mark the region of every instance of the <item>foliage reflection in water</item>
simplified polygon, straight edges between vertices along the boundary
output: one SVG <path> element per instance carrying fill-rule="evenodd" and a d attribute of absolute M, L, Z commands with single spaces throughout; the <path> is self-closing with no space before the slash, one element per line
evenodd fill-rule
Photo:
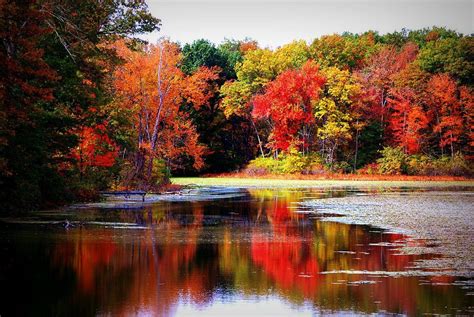
<path fill-rule="evenodd" d="M 368 227 L 321 221 L 313 215 L 298 212 L 296 202 L 309 198 L 345 196 L 347 191 L 285 190 L 260 190 L 254 189 L 237 198 L 207 201 L 158 203 L 140 210 L 110 210 L 90 209 L 66 212 L 69 218 L 82 221 L 84 225 L 67 230 L 48 226 L 6 225 L 0 236 L 2 259 L 7 259 L 0 270 L 0 284 L 4 294 L 0 311 L 1 315 L 92 315 L 103 314 L 126 315 L 140 314 L 167 315 L 222 315 L 228 312 L 254 313 L 272 315 L 311 314 L 321 312 L 385 312 L 410 314 L 472 312 L 471 296 L 462 278 L 448 275 L 423 273 L 396 275 L 402 272 L 410 272 L 417 260 L 437 258 L 434 254 L 414 255 L 400 254 L 397 246 L 408 238 L 401 234 L 389 233 Z M 132 223 L 141 225 L 135 229 L 113 225 L 101 226 L 96 223 Z M 54 212 L 34 215 L 42 219 L 55 220 Z M 425 241 L 415 241 L 423 246 Z M 354 270 L 357 274 L 346 274 Z M 369 271 L 377 274 L 363 274 Z"/>

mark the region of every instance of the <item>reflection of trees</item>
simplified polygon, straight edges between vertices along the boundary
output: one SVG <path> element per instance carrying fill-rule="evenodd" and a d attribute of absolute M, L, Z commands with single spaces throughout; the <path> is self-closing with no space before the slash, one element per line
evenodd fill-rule
<path fill-rule="evenodd" d="M 92 291 L 95 285 L 96 272 L 98 268 L 108 265 L 116 250 L 116 246 L 110 236 L 110 232 L 104 230 L 101 234 L 103 238 L 102 241 L 97 241 L 93 239 L 84 241 L 81 235 L 74 235 L 73 241 L 69 243 L 61 244 L 57 246 L 53 255 L 53 261 L 54 261 L 62 266 L 66 266 L 72 269 L 76 272 L 78 279 L 77 281 L 79 290 L 85 293 Z"/>
<path fill-rule="evenodd" d="M 317 278 L 319 270 L 317 259 L 312 253 L 310 243 L 307 239 L 309 232 L 302 232 L 296 224 L 302 217 L 289 209 L 289 202 L 294 198 L 289 195 L 281 195 L 278 199 L 272 198 L 261 204 L 265 204 L 266 215 L 268 222 L 271 225 L 272 233 L 263 232 L 259 227 L 255 227 L 251 234 L 251 245 L 250 254 L 253 262 L 257 267 L 261 267 L 267 276 L 274 282 L 277 289 L 285 294 L 291 294 L 295 292 L 307 296 L 315 293 L 317 288 Z"/>
<path fill-rule="evenodd" d="M 53 261 L 57 266 L 66 267 L 74 271 L 77 279 L 76 293 L 72 297 L 87 295 L 103 299 L 116 298 L 115 302 L 101 302 L 101 308 L 114 314 L 131 315 L 144 308 L 154 314 L 168 314 L 180 295 L 189 296 L 191 300 L 197 303 L 204 303 L 209 300 L 209 291 L 216 282 L 212 278 L 217 267 L 215 250 L 204 250 L 198 246 L 197 240 L 202 229 L 202 211 L 197 204 L 193 212 L 194 221 L 184 228 L 176 221 L 169 221 L 163 228 L 162 234 L 158 235 L 152 230 L 146 230 L 129 243 L 120 243 L 112 230 L 94 230 L 93 237 L 84 232 L 77 231 L 74 236 L 65 243 L 59 245 L 54 249 Z M 196 256 L 198 252 L 210 252 L 212 256 L 208 259 Z M 179 230 L 183 236 L 177 242 L 174 235 Z"/>
<path fill-rule="evenodd" d="M 383 271 L 403 271 L 414 261 L 422 256 L 410 255 L 398 255 L 398 251 L 391 245 L 404 240 L 407 237 L 397 234 L 386 234 L 370 232 L 368 227 L 331 222 L 316 222 L 313 235 L 313 246 L 324 271 L 352 270 Z"/>
<path fill-rule="evenodd" d="M 393 278 L 336 274 L 319 274 L 326 271 L 356 270 L 361 271 L 402 271 L 420 257 L 413 255 L 395 255 L 398 251 L 383 244 L 407 238 L 400 235 L 387 235 L 369 231 L 366 227 L 327 222 L 311 221 L 293 211 L 291 204 L 301 193 L 294 191 L 279 191 L 277 195 L 264 191 L 253 191 L 256 199 L 233 205 L 214 205 L 210 202 L 200 202 L 177 205 L 170 204 L 131 213 L 120 212 L 118 217 L 127 222 L 135 221 L 152 226 L 153 230 L 126 232 L 127 239 L 121 240 L 122 233 L 110 229 L 76 230 L 69 231 L 67 241 L 56 244 L 52 259 L 56 267 L 64 269 L 64 274 L 75 273 L 76 287 L 70 302 L 77 305 L 73 298 L 88 298 L 95 311 L 124 315 L 134 314 L 144 310 L 151 314 L 165 315 L 172 313 L 179 299 L 184 297 L 199 306 L 212 301 L 216 289 L 226 288 L 249 295 L 273 292 L 296 304 L 309 300 L 321 309 L 372 312 L 382 309 L 392 312 L 418 314 L 417 307 L 435 308 L 442 312 L 446 303 L 464 305 L 462 292 L 452 287 L 420 287 L 418 278 Z M 213 227 L 204 226 L 208 212 L 225 215 L 231 211 L 245 218 L 242 225 L 234 226 L 226 224 Z M 217 243 L 201 243 L 210 229 L 217 238 Z M 376 284 L 366 285 L 350 284 L 359 280 L 377 280 Z M 175 207 L 185 208 L 182 216 Z"/>
<path fill-rule="evenodd" d="M 392 312 L 402 312 L 417 315 L 417 304 L 423 305 L 428 311 L 437 306 L 439 311 L 443 310 L 443 304 L 432 299 L 448 296 L 450 302 L 456 297 L 438 288 L 442 293 L 433 297 L 433 289 L 420 287 L 418 278 L 375 278 L 377 284 L 363 285 L 350 283 L 374 278 L 367 276 L 340 274 L 318 275 L 318 271 L 343 271 L 347 270 L 364 271 L 403 271 L 417 260 L 430 256 L 401 255 L 396 248 L 386 245 L 407 239 L 404 235 L 373 233 L 366 227 L 329 222 L 315 222 L 312 230 L 301 230 L 301 226 L 294 225 L 302 219 L 290 211 L 288 202 L 294 201 L 290 195 L 283 195 L 277 200 L 271 198 L 263 202 L 268 221 L 271 225 L 273 237 L 269 238 L 267 234 L 259 234 L 258 228 L 252 232 L 251 258 L 254 264 L 262 269 L 278 291 L 291 300 L 312 299 L 318 307 L 331 310 L 350 309 L 366 312 L 372 312 L 382 309 Z M 268 203 L 273 199 L 273 204 Z"/>

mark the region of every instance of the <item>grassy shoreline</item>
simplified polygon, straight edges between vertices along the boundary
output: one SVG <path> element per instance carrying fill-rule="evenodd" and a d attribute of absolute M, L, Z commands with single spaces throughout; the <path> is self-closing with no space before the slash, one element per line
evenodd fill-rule
<path fill-rule="evenodd" d="M 171 179 L 172 183 L 178 185 L 214 186 L 245 187 L 335 187 L 474 187 L 474 180 L 435 180 L 431 179 L 427 180 L 364 180 L 360 179 L 356 180 L 332 179 L 292 179 L 272 178 L 214 177 L 176 177 Z"/>

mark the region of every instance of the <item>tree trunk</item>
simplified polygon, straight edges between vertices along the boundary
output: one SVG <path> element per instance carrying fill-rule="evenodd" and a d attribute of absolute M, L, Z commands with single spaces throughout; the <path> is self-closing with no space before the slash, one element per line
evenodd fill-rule
<path fill-rule="evenodd" d="M 453 141 L 452 132 L 450 132 L 450 140 L 451 154 L 451 158 L 455 157 L 454 156 L 454 152 Z"/>
<path fill-rule="evenodd" d="M 265 155 L 263 149 L 261 140 L 259 136 L 258 131 L 254 122 L 252 118 L 250 116 L 250 120 L 256 134 L 259 146 L 260 151 L 263 158 L 265 157 Z"/>
<path fill-rule="evenodd" d="M 161 112 L 163 108 L 166 91 L 163 91 L 162 87 L 162 80 L 161 75 L 162 63 L 163 59 L 162 57 L 163 53 L 163 49 L 161 45 L 159 46 L 160 52 L 160 58 L 157 71 L 157 75 L 158 105 L 158 111 L 156 116 L 152 133 L 151 144 L 151 155 L 150 162 L 148 167 L 147 176 L 148 183 L 151 179 L 152 170 L 153 166 L 153 159 L 155 152 L 158 136 L 159 129 L 159 125 L 161 118 Z"/>
<path fill-rule="evenodd" d="M 359 129 L 357 129 L 356 132 L 355 142 L 355 146 L 354 163 L 354 172 L 357 168 L 358 151 L 358 143 L 359 133 Z M 358 124 L 358 119 L 357 121 L 357 126 Z"/>

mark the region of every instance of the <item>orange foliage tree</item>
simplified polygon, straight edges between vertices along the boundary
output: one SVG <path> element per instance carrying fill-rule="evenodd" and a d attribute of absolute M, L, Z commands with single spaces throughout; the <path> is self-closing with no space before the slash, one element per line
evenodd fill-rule
<path fill-rule="evenodd" d="M 199 143 L 197 133 L 187 114 L 179 109 L 183 102 L 191 103 L 197 108 L 206 104 L 212 95 L 210 90 L 209 81 L 217 79 L 219 69 L 212 69 L 203 67 L 190 76 L 185 75 L 178 67 L 182 58 L 178 45 L 163 39 L 155 45 L 144 46 L 142 50 L 134 51 L 128 48 L 125 42 L 115 42 L 115 48 L 120 56 L 125 60 L 124 64 L 114 72 L 114 82 L 119 105 L 133 110 L 134 115 L 132 119 L 137 137 L 137 150 L 132 159 L 133 167 L 129 177 L 145 180 L 150 184 L 154 162 L 158 159 L 164 160 L 169 168 L 177 168 L 183 160 L 192 160 L 194 168 L 198 169 L 204 166 L 202 157 L 206 148 Z"/>
<path fill-rule="evenodd" d="M 470 155 L 473 155 L 474 150 L 474 95 L 473 90 L 463 85 L 460 89 L 460 100 L 465 114 L 464 118 L 466 127 L 465 132 L 467 136 L 467 141 L 468 147 L 471 151 Z"/>
<path fill-rule="evenodd" d="M 428 83 L 427 91 L 428 93 L 428 103 L 435 119 L 434 131 L 440 134 L 439 146 L 443 149 L 448 145 L 452 156 L 454 156 L 455 148 L 460 142 L 465 130 L 466 119 L 464 110 L 459 95 L 458 87 L 455 81 L 447 74 L 439 74 L 433 76 Z M 468 99 L 464 93 L 464 100 Z M 469 110 L 469 105 L 466 110 Z"/>
<path fill-rule="evenodd" d="M 408 43 L 399 50 L 393 46 L 388 46 L 381 49 L 378 53 L 373 55 L 368 62 L 368 66 L 361 71 L 359 75 L 367 93 L 373 94 L 373 103 L 372 112 L 377 114 L 383 128 L 387 119 L 387 103 L 390 96 L 390 91 L 393 85 L 393 79 L 398 73 L 402 71 L 415 60 L 418 52 L 418 48 L 416 44 L 412 43 Z"/>
<path fill-rule="evenodd" d="M 79 132 L 80 141 L 79 145 L 72 152 L 72 157 L 76 159 L 78 163 L 79 169 L 82 175 L 87 167 L 110 167 L 114 165 L 118 152 L 118 146 L 108 137 L 106 129 L 106 124 L 100 124 L 94 127 L 85 127 Z"/>

